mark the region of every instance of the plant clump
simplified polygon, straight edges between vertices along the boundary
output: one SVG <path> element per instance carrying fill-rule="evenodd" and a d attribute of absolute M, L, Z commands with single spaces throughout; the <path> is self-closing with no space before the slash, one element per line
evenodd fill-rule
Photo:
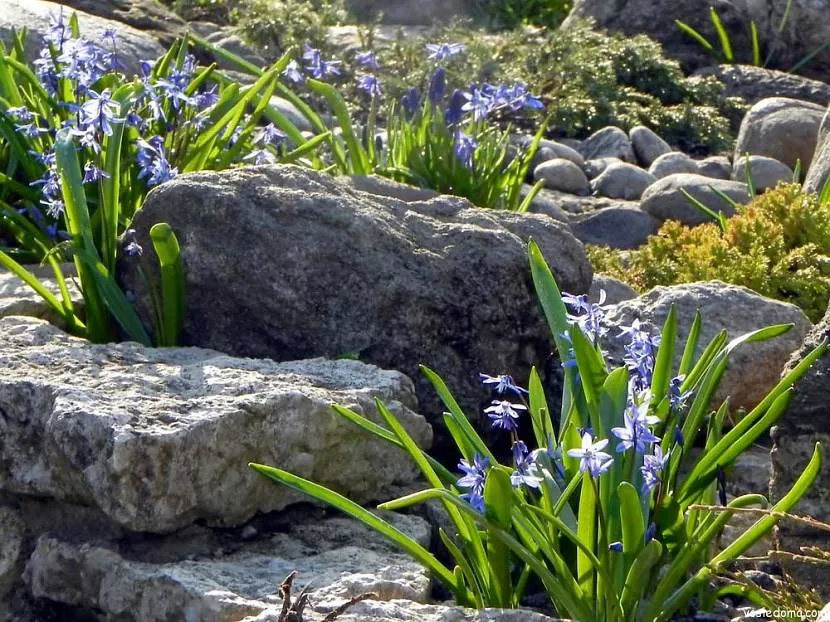
<path fill-rule="evenodd" d="M 640 248 L 632 251 L 620 251 L 602 247 L 589 247 L 588 251 L 595 270 L 626 282 L 641 292 L 657 286 L 715 279 L 748 287 L 765 296 L 799 305 L 813 322 L 817 322 L 823 317 L 830 299 L 830 202 L 822 201 L 815 195 L 803 192 L 797 184 L 783 184 L 746 205 L 737 207 L 737 214 L 726 221 L 723 232 L 715 222 L 689 227 L 670 220 Z"/>

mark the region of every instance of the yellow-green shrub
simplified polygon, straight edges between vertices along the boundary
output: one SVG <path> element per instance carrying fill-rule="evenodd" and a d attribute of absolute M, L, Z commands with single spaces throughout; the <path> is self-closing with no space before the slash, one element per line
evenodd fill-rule
<path fill-rule="evenodd" d="M 603 247 L 589 247 L 588 251 L 596 272 L 603 272 L 628 283 L 641 292 L 656 286 L 716 279 L 748 287 L 763 295 L 796 304 L 814 321 L 822 319 L 830 299 L 830 202 L 821 205 L 816 195 L 803 193 L 797 184 L 783 184 L 745 206 L 739 207 L 737 215 L 729 219 L 723 233 L 714 222 L 691 228 L 670 220 L 641 248 L 631 251 L 619 251 Z"/>

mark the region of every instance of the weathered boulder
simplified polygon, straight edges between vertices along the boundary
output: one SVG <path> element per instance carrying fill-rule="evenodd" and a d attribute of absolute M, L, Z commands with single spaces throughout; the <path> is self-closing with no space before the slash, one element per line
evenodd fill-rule
<path fill-rule="evenodd" d="M 131 530 L 164 533 L 200 520 L 219 525 L 239 524 L 259 512 L 282 508 L 300 498 L 294 492 L 269 484 L 244 466 L 250 461 L 275 465 L 338 490 L 360 502 L 369 501 L 416 477 L 416 470 L 398 449 L 368 436 L 330 410 L 331 403 L 351 405 L 375 419 L 374 397 L 387 401 L 420 445 L 429 446 L 432 430 L 416 412 L 412 382 L 399 372 L 384 371 L 357 361 L 314 360 L 280 363 L 232 358 L 214 351 L 189 348 L 150 349 L 131 343 L 98 346 L 67 335 L 41 320 L 13 317 L 0 319 L 0 411 L 5 413 L 2 424 L 0 492 L 47 497 L 92 506 Z"/>
<path fill-rule="evenodd" d="M 751 106 L 766 98 L 783 97 L 805 101 L 825 106 L 830 102 L 830 84 L 793 73 L 749 65 L 732 65 L 725 64 L 701 68 L 694 75 L 717 77 L 726 87 L 724 95 L 732 97 L 741 97 Z"/>
<path fill-rule="evenodd" d="M 599 130 L 583 141 L 580 147 L 580 152 L 585 160 L 613 157 L 631 163 L 636 162 L 636 158 L 630 138 L 621 128 L 610 126 Z"/>
<path fill-rule="evenodd" d="M 22 555 L 24 543 L 25 528 L 20 516 L 13 508 L 0 506 L 0 598 L 6 595 L 14 586 L 18 579 L 23 563 Z"/>
<path fill-rule="evenodd" d="M 608 166 L 601 174 L 591 181 L 590 187 L 595 194 L 615 199 L 632 200 L 639 199 L 643 193 L 657 178 L 646 170 L 632 164 L 620 162 Z"/>
<path fill-rule="evenodd" d="M 781 97 L 763 99 L 753 106 L 745 116 L 740 129 L 734 152 L 734 161 L 746 154 L 767 156 L 779 160 L 793 169 L 799 161 L 803 170 L 808 170 L 816 147 L 818 131 L 826 108 L 813 103 Z"/>
<path fill-rule="evenodd" d="M 605 324 L 612 328 L 602 345 L 609 351 L 609 358 L 616 366 L 623 362 L 625 339 L 617 337 L 620 327 L 630 325 L 635 318 L 646 322 L 657 335 L 660 331 L 672 305 L 676 308 L 678 320 L 678 343 L 684 344 L 697 310 L 702 313 L 702 325 L 697 356 L 718 332 L 727 329 L 730 340 L 751 331 L 775 324 L 794 323 L 793 329 L 776 339 L 739 346 L 731 355 L 728 369 L 715 396 L 717 402 L 729 397 L 732 408 L 750 408 L 756 405 L 776 383 L 789 355 L 799 347 L 811 324 L 801 309 L 793 305 L 765 298 L 743 287 L 712 281 L 655 288 L 638 298 L 613 305 L 605 316 Z M 676 349 L 674 368 L 678 367 L 683 349 L 680 344 Z"/>
<path fill-rule="evenodd" d="M 687 173 L 688 174 L 699 174 L 698 164 L 691 157 L 684 153 L 680 152 L 670 152 L 657 157 L 649 167 L 648 172 L 657 178 L 663 178 L 675 174 Z"/>
<path fill-rule="evenodd" d="M 599 176 L 605 169 L 614 164 L 618 164 L 624 161 L 617 157 L 600 157 L 593 159 L 587 160 L 584 165 L 583 168 L 588 179 L 592 180 Z"/>
<path fill-rule="evenodd" d="M 337 617 L 338 622 L 510 622 L 563 622 L 534 611 L 526 609 L 467 609 L 457 606 L 438 604 L 422 604 L 405 601 L 384 601 L 366 600 L 352 607 L 345 613 Z M 241 622 L 279 622 L 280 609 L 274 607 L 253 618 L 246 618 Z"/>
<path fill-rule="evenodd" d="M 809 168 L 804 184 L 804 189 L 809 192 L 820 193 L 830 178 L 830 108 L 829 106 L 819 129 L 818 138 L 818 142 L 812 163 Z"/>
<path fill-rule="evenodd" d="M 117 51 L 119 59 L 125 66 L 125 72 L 131 75 L 139 73 L 139 61 L 155 59 L 163 54 L 165 50 L 154 36 L 121 23 L 79 11 L 76 11 L 81 36 L 91 41 L 101 40 L 103 32 L 109 28 L 117 28 Z M 44 45 L 44 36 L 48 30 L 50 15 L 58 15 L 62 9 L 61 5 L 43 0 L 4 0 L 0 7 L 0 41 L 8 45 L 12 40 L 12 31 L 28 28 L 26 51 L 29 60 L 36 59 Z M 63 7 L 65 19 L 69 18 L 71 11 Z"/>
<path fill-rule="evenodd" d="M 622 200 L 590 195 L 584 196 L 575 195 L 559 191 L 543 188 L 538 193 L 529 211 L 536 213 L 547 213 L 552 215 L 556 213 L 565 215 L 564 223 L 572 216 L 589 213 L 612 207 L 621 207 L 638 208 L 638 202 Z M 536 205 L 541 206 L 537 210 Z M 555 211 L 552 206 L 556 206 Z"/>
<path fill-rule="evenodd" d="M 747 185 L 740 182 L 715 179 L 693 174 L 673 174 L 659 180 L 646 189 L 641 199 L 641 209 L 661 221 L 676 220 L 687 225 L 696 225 L 710 220 L 708 216 L 697 209 L 681 191 L 685 191 L 692 197 L 716 212 L 721 211 L 728 216 L 734 215 L 734 208 L 719 195 L 716 190 L 728 196 L 737 203 L 747 203 L 750 198 Z"/>
<path fill-rule="evenodd" d="M 751 155 L 748 159 L 745 155 L 735 160 L 732 176 L 735 181 L 746 181 L 748 167 L 754 187 L 758 191 L 763 191 L 775 187 L 781 182 L 792 182 L 794 173 L 792 169 L 786 165 L 773 158 L 762 156 Z"/>
<path fill-rule="evenodd" d="M 169 222 L 180 239 L 186 272 L 187 310 L 183 334 L 184 344 L 208 347 L 232 354 L 281 360 L 350 354 L 373 364 L 403 371 L 414 379 L 422 413 L 442 413 L 434 392 L 417 367 L 423 363 L 440 373 L 472 417 L 485 397 L 477 373 L 511 373 L 520 378 L 550 353 L 550 337 L 533 290 L 527 262 L 527 239 L 538 241 L 562 290 L 588 292 L 592 271 L 582 246 L 565 227 L 545 216 L 474 208 L 464 199 L 443 196 L 428 201 L 404 202 L 357 191 L 349 181 L 294 166 L 268 166 L 181 176 L 151 192 L 133 223 L 140 243 L 149 246 L 148 229 L 159 221 Z M 133 266 L 127 266 L 124 276 L 128 288 L 136 292 L 142 313 L 149 312 L 147 293 Z"/>
<path fill-rule="evenodd" d="M 612 277 L 602 274 L 595 274 L 591 287 L 589 291 L 589 296 L 592 302 L 598 303 L 602 291 L 604 291 L 606 298 L 604 304 L 615 304 L 638 297 L 637 292 L 627 284 Z"/>
<path fill-rule="evenodd" d="M 413 3 L 407 0 L 345 0 L 344 6 L 348 13 L 359 20 L 369 22 L 380 21 L 387 24 L 414 25 L 426 25 L 446 22 L 454 17 L 471 16 L 472 5 L 465 0 L 429 0 Z"/>
<path fill-rule="evenodd" d="M 166 45 L 172 43 L 175 38 L 183 33 L 187 26 L 186 22 L 158 0 L 59 0 L 58 4 L 92 15 L 123 24 L 141 31 L 145 31 L 162 41 Z"/>
<path fill-rule="evenodd" d="M 661 222 L 635 205 L 629 206 L 613 206 L 571 217 L 571 230 L 578 239 L 586 244 L 602 245 L 622 249 L 633 249 L 642 246 L 650 235 L 656 234 L 660 227 Z"/>
<path fill-rule="evenodd" d="M 672 151 L 671 146 L 651 129 L 643 126 L 637 126 L 629 130 L 629 135 L 638 163 L 644 167 L 649 167 L 659 157 Z"/>
<path fill-rule="evenodd" d="M 221 622 L 254 616 L 280 604 L 279 585 L 291 572 L 298 571 L 292 592 L 295 598 L 304 587 L 309 587 L 313 607 L 319 611 L 334 609 L 350 598 L 372 591 L 378 601 L 400 600 L 428 602 L 430 583 L 427 570 L 357 521 L 344 518 L 319 519 L 307 515 L 306 520 L 281 528 L 281 532 L 258 534 L 248 539 L 191 529 L 155 541 L 152 546 L 131 546 L 128 540 L 80 543 L 48 534 L 39 537 L 23 576 L 32 596 L 102 614 L 108 619 L 141 622 L 176 620 L 198 620 L 202 622 Z M 424 546 L 429 546 L 430 532 L 427 522 L 416 517 L 386 513 L 383 518 Z"/>
<path fill-rule="evenodd" d="M 0 269 L 0 317 L 6 317 L 16 315 L 42 318 L 58 326 L 63 327 L 63 321 L 45 301 L 45 300 L 15 274 Z M 55 296 L 60 297 L 60 291 L 58 283 L 50 266 L 23 266 L 30 272 Z M 76 286 L 74 278 L 67 278 L 66 283 L 73 307 L 79 314 L 83 311 L 84 299 Z M 74 274 L 74 267 L 65 263 L 62 267 L 65 277 Z"/>
<path fill-rule="evenodd" d="M 727 180 L 731 178 L 732 168 L 732 164 L 728 157 L 724 156 L 711 156 L 697 162 L 698 171 L 701 175 L 717 179 Z"/>
<path fill-rule="evenodd" d="M 570 160 L 557 157 L 539 164 L 534 170 L 533 174 L 536 181 L 543 181 L 546 188 L 583 196 L 589 193 L 589 185 L 587 177 L 580 167 Z"/>

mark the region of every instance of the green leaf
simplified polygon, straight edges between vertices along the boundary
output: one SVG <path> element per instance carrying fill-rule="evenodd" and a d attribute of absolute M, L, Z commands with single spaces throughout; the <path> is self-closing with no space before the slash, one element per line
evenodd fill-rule
<path fill-rule="evenodd" d="M 631 565 L 627 575 L 621 597 L 621 606 L 628 620 L 645 619 L 634 615 L 641 603 L 645 602 L 645 593 L 651 579 L 653 569 L 659 562 L 663 553 L 663 547 L 658 540 L 652 539 L 636 557 Z"/>
<path fill-rule="evenodd" d="M 759 67 L 762 65 L 760 44 L 760 40 L 757 26 L 754 20 L 750 20 L 750 36 L 752 47 L 752 65 Z"/>
<path fill-rule="evenodd" d="M 686 23 L 679 20 L 673 20 L 679 29 L 696 40 L 704 49 L 713 54 L 715 53 L 713 44 L 698 31 Z"/>
<path fill-rule="evenodd" d="M 661 340 L 655 360 L 651 386 L 652 396 L 656 405 L 668 398 L 669 383 L 672 373 L 675 343 L 677 338 L 677 313 L 673 304 L 665 321 L 661 335 Z"/>
<path fill-rule="evenodd" d="M 411 538 L 388 523 L 347 498 L 324 487 L 277 468 L 249 462 L 249 467 L 265 477 L 301 493 L 323 502 L 358 520 L 385 537 L 428 569 L 463 601 L 469 600 L 464 587 L 459 585 L 454 574 L 442 564 L 430 553 Z"/>
<path fill-rule="evenodd" d="M 312 90 L 325 98 L 335 114 L 342 132 L 343 138 L 348 148 L 349 161 L 351 174 L 362 175 L 370 174 L 372 168 L 367 151 L 356 137 L 347 105 L 338 89 L 329 84 L 309 78 L 306 83 Z"/>
<path fill-rule="evenodd" d="M 719 15 L 714 7 L 710 7 L 710 17 L 719 38 L 724 59 L 729 63 L 734 63 L 734 55 L 729 35 Z"/>
<path fill-rule="evenodd" d="M 701 315 L 699 310 L 697 310 L 688 336 L 686 342 L 682 356 L 678 374 L 685 377 L 690 371 L 694 360 L 694 356 L 699 340 L 702 321 Z"/>
<path fill-rule="evenodd" d="M 540 448 L 549 446 L 554 437 L 554 431 L 550 418 L 549 411 L 543 388 L 541 379 L 535 367 L 531 369 L 528 385 L 529 393 L 529 412 L 537 445 Z"/>
<path fill-rule="evenodd" d="M 486 477 L 484 494 L 486 515 L 490 522 L 500 529 L 507 530 L 511 527 L 511 517 L 513 509 L 513 488 L 510 480 L 510 476 L 503 468 L 495 467 L 490 469 Z M 491 586 L 494 590 L 498 606 L 508 608 L 512 606 L 511 597 L 513 592 L 513 588 L 510 574 L 511 562 L 509 550 L 501 540 L 490 537 L 487 541 L 487 554 L 492 580 Z"/>
<path fill-rule="evenodd" d="M 629 566 L 645 544 L 644 538 L 646 526 L 641 507 L 639 494 L 631 483 L 624 481 L 619 484 L 618 491 L 620 506 L 620 516 L 622 528 L 622 537 L 623 551 L 626 561 L 626 566 Z"/>
<path fill-rule="evenodd" d="M 185 279 L 179 244 L 175 234 L 168 223 L 159 223 L 150 228 L 150 235 L 160 266 L 161 294 L 161 308 L 162 312 L 161 323 L 157 328 L 157 339 L 159 347 L 170 347 L 178 345 L 184 321 L 184 307 Z"/>

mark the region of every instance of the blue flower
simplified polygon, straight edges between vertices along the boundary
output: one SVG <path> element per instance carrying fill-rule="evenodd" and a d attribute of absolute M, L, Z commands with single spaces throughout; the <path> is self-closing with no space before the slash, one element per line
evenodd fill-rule
<path fill-rule="evenodd" d="M 528 391 L 516 385 L 513 379 L 510 375 L 502 374 L 504 375 L 491 376 L 480 372 L 479 377 L 483 384 L 488 385 L 492 385 L 493 390 L 498 394 L 502 394 L 509 391 L 521 396 L 523 394 L 528 394 Z"/>
<path fill-rule="evenodd" d="M 357 88 L 363 90 L 368 94 L 373 97 L 381 95 L 381 87 L 380 82 L 376 76 L 369 74 L 363 75 L 357 78 Z"/>
<path fill-rule="evenodd" d="M 275 127 L 273 123 L 270 123 L 261 129 L 255 141 L 255 143 L 262 145 L 275 145 L 284 140 L 288 136 L 282 131 Z"/>
<path fill-rule="evenodd" d="M 138 244 L 135 238 L 137 232 L 133 229 L 127 229 L 124 234 L 124 242 L 123 249 L 126 255 L 130 257 L 134 257 L 141 256 L 143 252 L 143 248 Z"/>
<path fill-rule="evenodd" d="M 219 98 L 217 90 L 218 89 L 217 85 L 213 85 L 210 89 L 202 90 L 193 97 L 193 105 L 199 110 L 204 110 L 216 104 Z"/>
<path fill-rule="evenodd" d="M 465 113 L 463 109 L 466 101 L 465 94 L 459 90 L 455 90 L 451 96 L 445 115 L 445 122 L 449 125 L 454 125 L 459 123 L 464 119 Z"/>
<path fill-rule="evenodd" d="M 380 65 L 373 51 L 366 51 L 364 52 L 360 52 L 356 55 L 355 60 L 358 65 L 369 68 L 375 70 L 379 69 Z"/>
<path fill-rule="evenodd" d="M 431 77 L 428 92 L 428 96 L 429 100 L 433 105 L 437 105 L 443 98 L 446 86 L 446 70 L 440 66 L 433 73 Z"/>
<path fill-rule="evenodd" d="M 16 124 L 16 129 L 23 135 L 28 138 L 37 138 L 40 134 L 48 132 L 48 129 L 40 128 L 34 121 L 24 125 Z"/>
<path fill-rule="evenodd" d="M 195 101 L 193 97 L 187 95 L 185 90 L 187 85 L 182 85 L 179 80 L 169 79 L 161 79 L 156 82 L 156 86 L 170 101 L 174 110 L 179 111 L 183 105 L 194 105 Z"/>
<path fill-rule="evenodd" d="M 440 44 L 427 44 L 425 49 L 430 53 L 428 57 L 430 60 L 443 61 L 459 54 L 465 49 L 465 45 L 458 43 L 442 43 Z"/>
<path fill-rule="evenodd" d="M 687 406 L 686 402 L 692 394 L 692 390 L 682 392 L 682 384 L 686 376 L 678 376 L 671 379 L 669 385 L 669 391 L 670 405 L 673 411 L 678 413 L 684 410 Z"/>
<path fill-rule="evenodd" d="M 109 178 L 109 175 L 107 174 L 92 162 L 87 162 L 84 167 L 83 176 L 83 183 L 93 183 L 104 178 Z"/>
<path fill-rule="evenodd" d="M 649 492 L 662 481 L 660 476 L 665 468 L 671 453 L 670 451 L 664 455 L 659 445 L 654 445 L 653 455 L 644 455 L 644 464 L 640 469 L 644 479 L 642 490 L 644 492 Z"/>
<path fill-rule="evenodd" d="M 248 161 L 253 160 L 255 165 L 272 164 L 278 161 L 276 157 L 271 151 L 265 148 L 253 150 L 242 159 Z"/>
<path fill-rule="evenodd" d="M 48 215 L 52 218 L 56 220 L 64 213 L 65 207 L 64 202 L 59 199 L 54 199 L 50 200 L 44 200 L 40 202 L 46 207 L 46 211 Z"/>
<path fill-rule="evenodd" d="M 93 126 L 97 128 L 106 136 L 111 136 L 113 132 L 111 123 L 116 123 L 123 122 L 123 119 L 119 119 L 115 116 L 119 110 L 119 105 L 111 99 L 111 93 L 109 89 L 106 89 L 99 94 L 92 90 L 88 91 L 88 100 L 80 107 L 81 124 L 85 126 Z"/>
<path fill-rule="evenodd" d="M 599 440 L 594 444 L 592 434 L 586 430 L 582 436 L 581 448 L 568 450 L 567 453 L 570 457 L 580 459 L 580 473 L 588 472 L 593 477 L 597 477 L 602 473 L 608 470 L 614 462 L 612 456 L 602 451 L 608 444 L 608 439 Z"/>
<path fill-rule="evenodd" d="M 139 179 L 146 179 L 147 186 L 150 187 L 163 183 L 172 179 L 178 174 L 178 169 L 171 166 L 170 162 L 168 161 L 161 137 L 156 136 L 147 141 L 139 140 L 138 143 L 139 148 L 137 156 L 137 162 L 141 169 L 138 176 Z"/>
<path fill-rule="evenodd" d="M 316 79 L 324 78 L 330 75 L 338 75 L 340 72 L 337 66 L 341 61 L 324 61 L 319 50 L 311 47 L 306 42 L 303 57 L 307 62 L 305 67 L 309 74 Z"/>
<path fill-rule="evenodd" d="M 18 107 L 11 107 L 6 110 L 6 114 L 11 117 L 15 121 L 21 123 L 28 123 L 34 120 L 34 114 L 24 106 Z"/>
<path fill-rule="evenodd" d="M 611 543 L 608 546 L 609 551 L 618 553 L 623 551 L 623 546 L 622 542 L 618 541 Z"/>
<path fill-rule="evenodd" d="M 653 374 L 657 350 L 660 342 L 660 336 L 652 337 L 645 329 L 638 319 L 634 319 L 630 327 L 622 327 L 619 337 L 630 336 L 631 340 L 624 348 L 625 352 L 624 361 L 630 372 L 635 391 L 641 391 L 650 387 Z"/>
<path fill-rule="evenodd" d="M 466 112 L 471 112 L 475 121 L 486 119 L 493 106 L 493 100 L 483 91 L 477 87 L 473 86 L 470 93 L 463 93 L 468 102 L 464 104 L 461 109 Z"/>
<path fill-rule="evenodd" d="M 575 311 L 575 314 L 569 314 L 568 317 L 572 323 L 576 324 L 580 329 L 595 345 L 599 340 L 607 331 L 602 325 L 602 321 L 606 308 L 603 306 L 606 299 L 606 294 L 603 289 L 600 292 L 598 303 L 594 304 L 590 302 L 587 295 L 574 295 L 566 293 L 562 294 L 562 299 L 564 303 Z"/>
<path fill-rule="evenodd" d="M 459 130 L 455 134 L 455 142 L 454 153 L 465 168 L 472 169 L 474 162 L 474 154 L 475 150 L 478 145 L 477 141 L 471 136 Z"/>
<path fill-rule="evenodd" d="M 516 441 L 513 445 L 512 450 L 515 468 L 516 469 L 511 475 L 511 482 L 513 486 L 517 488 L 523 485 L 534 488 L 539 488 L 541 483 L 542 479 L 536 475 L 537 467 L 524 442 L 520 441 Z"/>
<path fill-rule="evenodd" d="M 492 421 L 492 426 L 509 431 L 515 431 L 517 428 L 517 421 L 520 415 L 517 411 L 526 409 L 525 405 L 515 404 L 505 400 L 494 400 L 489 407 L 484 410 L 484 411 Z"/>
<path fill-rule="evenodd" d="M 468 489 L 470 492 L 461 495 L 461 498 L 466 500 L 473 508 L 482 513 L 485 509 L 483 495 L 486 478 L 486 472 L 490 464 L 489 458 L 485 457 L 476 452 L 472 464 L 463 458 L 458 465 L 458 469 L 466 474 L 456 482 L 459 487 Z"/>
<path fill-rule="evenodd" d="M 646 398 L 640 404 L 630 403 L 624 415 L 625 427 L 612 427 L 611 432 L 621 440 L 616 449 L 617 452 L 623 452 L 634 447 L 636 452 L 643 454 L 646 450 L 646 444 L 659 442 L 659 438 L 652 433 L 647 426 L 659 423 L 659 418 L 655 416 L 648 416 L 647 413 L 651 399 Z"/>
<path fill-rule="evenodd" d="M 644 541 L 646 545 L 655 537 L 657 528 L 656 524 L 652 522 L 647 529 L 644 535 Z"/>
<path fill-rule="evenodd" d="M 71 32 L 69 28 L 66 24 L 63 17 L 63 6 L 57 14 L 50 12 L 49 17 L 49 26 L 43 38 L 48 43 L 55 47 L 59 51 L 61 51 L 64 43 L 71 37 Z"/>
<path fill-rule="evenodd" d="M 287 65 L 285 69 L 283 70 L 282 75 L 292 82 L 296 83 L 300 83 L 304 81 L 304 78 L 300 70 L 300 66 L 297 61 L 292 59 Z"/>
<path fill-rule="evenodd" d="M 410 87 L 401 99 L 401 104 L 408 117 L 412 117 L 417 110 L 420 102 L 419 95 L 417 89 L 413 87 Z"/>

